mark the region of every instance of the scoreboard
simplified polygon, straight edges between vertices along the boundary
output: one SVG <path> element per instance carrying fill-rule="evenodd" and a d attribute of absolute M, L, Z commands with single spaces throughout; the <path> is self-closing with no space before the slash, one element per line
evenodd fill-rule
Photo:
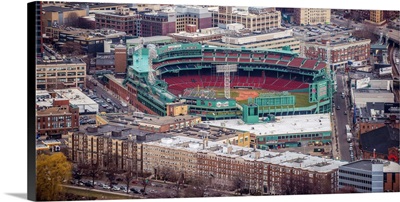
<path fill-rule="evenodd" d="M 309 96 L 310 102 L 318 102 L 321 100 L 328 98 L 328 81 L 326 80 L 315 83 L 311 84 L 310 83 L 309 92 Z"/>

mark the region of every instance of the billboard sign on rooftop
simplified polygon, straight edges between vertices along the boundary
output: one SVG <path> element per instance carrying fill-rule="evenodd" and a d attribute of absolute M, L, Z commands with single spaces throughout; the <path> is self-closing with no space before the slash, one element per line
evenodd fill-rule
<path fill-rule="evenodd" d="M 384 103 L 384 113 L 394 114 L 397 113 L 397 114 L 400 113 L 400 103 Z"/>

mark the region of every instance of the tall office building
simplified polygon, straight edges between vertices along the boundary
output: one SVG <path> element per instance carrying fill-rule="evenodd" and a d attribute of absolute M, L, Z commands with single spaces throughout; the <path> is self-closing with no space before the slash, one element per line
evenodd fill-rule
<path fill-rule="evenodd" d="M 298 25 L 314 25 L 321 24 L 330 23 L 331 13 L 331 9 L 327 9 L 309 8 L 297 8 L 295 9 L 294 10 L 294 23 Z"/>

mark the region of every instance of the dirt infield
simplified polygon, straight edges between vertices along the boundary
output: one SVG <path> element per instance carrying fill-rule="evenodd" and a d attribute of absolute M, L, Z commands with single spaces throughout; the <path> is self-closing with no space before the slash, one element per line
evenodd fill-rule
<path fill-rule="evenodd" d="M 235 99 L 237 100 L 235 101 L 241 101 L 248 100 L 248 98 L 254 98 L 258 97 L 259 93 L 257 91 L 253 90 L 247 90 L 243 89 L 245 90 L 233 90 L 235 91 L 239 94 L 238 95 Z"/>

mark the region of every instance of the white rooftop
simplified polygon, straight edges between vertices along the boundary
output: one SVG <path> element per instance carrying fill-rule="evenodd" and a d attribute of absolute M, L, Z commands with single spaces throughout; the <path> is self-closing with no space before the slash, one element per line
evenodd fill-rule
<path fill-rule="evenodd" d="M 76 88 L 70 88 L 68 89 L 54 90 L 60 97 L 68 99 L 72 105 L 76 105 L 91 104 L 97 104 L 96 102 L 91 99 L 86 95 Z"/>
<path fill-rule="evenodd" d="M 397 163 L 390 161 L 389 161 L 385 163 L 383 168 L 383 172 L 388 173 L 400 173 L 400 165 Z"/>
<path fill-rule="evenodd" d="M 269 123 L 265 122 L 254 124 L 245 124 L 239 119 L 223 120 L 209 121 L 210 126 L 222 127 L 224 123 L 225 128 L 232 129 L 239 131 L 249 132 L 258 135 L 270 135 L 287 134 L 310 133 L 323 132 L 332 130 L 331 125 L 331 120 L 329 114 L 314 114 L 310 115 L 305 115 L 283 116 L 278 116 L 275 118 L 275 122 L 271 122 Z M 242 123 L 244 124 L 237 124 Z"/>
<path fill-rule="evenodd" d="M 47 90 L 36 90 L 36 104 L 40 107 L 52 107 L 53 105 L 53 101 L 50 94 Z"/>
<path fill-rule="evenodd" d="M 340 168 L 338 167 L 348 163 L 345 162 L 329 159 L 292 152 L 288 152 L 281 153 L 242 147 L 234 145 L 230 145 L 213 142 L 208 141 L 208 146 L 203 149 L 203 140 L 182 136 L 176 136 L 171 138 L 164 138 L 158 141 L 144 143 L 144 145 L 157 145 L 163 147 L 173 148 L 195 152 L 206 153 L 233 158 L 237 160 L 258 161 L 295 168 L 300 168 L 306 170 L 320 172 L 328 172 Z M 260 152 L 260 157 L 255 160 L 255 151 Z M 230 155 L 228 152 L 228 147 L 232 148 Z"/>

